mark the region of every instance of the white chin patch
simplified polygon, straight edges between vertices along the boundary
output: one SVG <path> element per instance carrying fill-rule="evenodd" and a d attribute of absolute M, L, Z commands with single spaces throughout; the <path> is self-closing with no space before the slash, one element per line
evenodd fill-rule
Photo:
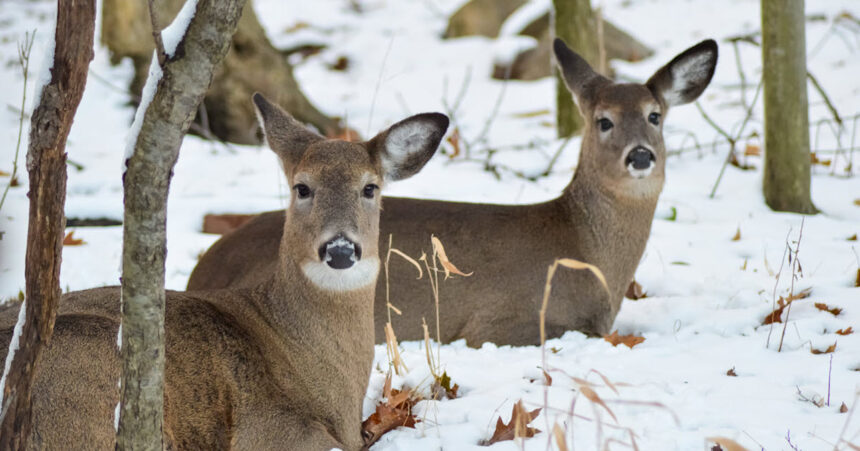
<path fill-rule="evenodd" d="M 363 288 L 376 283 L 380 263 L 378 259 L 374 257 L 360 260 L 349 268 L 343 269 L 335 269 L 323 262 L 307 262 L 302 265 L 302 270 L 306 277 L 315 285 L 323 290 L 340 292 L 345 291 L 349 291 Z"/>
<path fill-rule="evenodd" d="M 633 178 L 641 179 L 647 177 L 652 173 L 654 165 L 652 161 L 647 168 L 641 169 L 635 169 L 633 163 L 629 163 L 627 166 L 628 171 Z"/>

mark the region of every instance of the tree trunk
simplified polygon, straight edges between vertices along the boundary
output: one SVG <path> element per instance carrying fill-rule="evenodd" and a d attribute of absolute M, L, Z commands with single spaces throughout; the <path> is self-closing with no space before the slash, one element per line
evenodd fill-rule
<path fill-rule="evenodd" d="M 250 1 L 245 6 L 228 53 L 219 66 L 204 101 L 207 121 L 197 120 L 201 127 L 205 121 L 208 131 L 195 127 L 195 131 L 210 132 L 219 139 L 240 144 L 260 144 L 257 119 L 250 98 L 253 93 L 259 91 L 288 110 L 298 120 L 312 125 L 328 136 L 337 136 L 344 132 L 338 120 L 322 113 L 305 97 L 292 74 L 292 68 L 280 51 L 272 46 L 258 20 Z M 135 74 L 129 90 L 138 95 L 148 72 L 150 60 L 154 47 L 148 10 L 144 1 L 104 0 L 103 12 L 102 41 L 110 50 L 114 61 L 118 62 L 125 57 L 131 57 L 135 67 Z M 166 23 L 174 17 L 182 7 L 183 0 L 155 0 L 161 22 Z"/>
<path fill-rule="evenodd" d="M 120 417 L 117 439 L 118 449 L 162 450 L 164 350 L 164 263 L 166 251 L 166 206 L 169 183 L 182 141 L 212 80 L 213 73 L 229 49 L 245 0 L 198 0 L 195 13 L 175 53 L 168 56 L 161 66 L 162 74 L 151 102 L 138 110 L 135 121 L 142 123 L 124 174 L 125 211 L 123 225 L 122 322 L 122 348 L 123 368 Z"/>
<path fill-rule="evenodd" d="M 605 65 L 600 63 L 601 55 L 595 18 L 590 5 L 590 0 L 553 0 L 554 8 L 554 27 L 556 37 L 563 39 L 570 48 L 582 56 L 595 70 L 600 71 Z M 583 119 L 569 92 L 566 88 L 560 74 L 556 70 L 557 99 L 557 128 L 559 137 L 566 137 L 581 131 L 583 124 Z"/>
<path fill-rule="evenodd" d="M 817 212 L 810 197 L 810 164 L 808 110 L 804 4 L 804 0 L 761 0 L 765 128 L 765 157 L 763 189 L 766 202 L 772 210 L 812 214 Z"/>
<path fill-rule="evenodd" d="M 58 0 L 54 55 L 50 81 L 42 88 L 40 102 L 32 114 L 27 161 L 30 188 L 29 195 L 30 201 L 25 270 L 26 296 L 25 300 L 26 318 L 19 341 L 19 349 L 14 354 L 3 392 L 3 415 L 0 421 L 0 450 L 26 449 L 31 429 L 31 390 L 38 368 L 36 364 L 42 351 L 50 342 L 61 292 L 59 278 L 65 221 L 64 208 L 66 185 L 66 161 L 65 144 L 86 84 L 89 63 L 93 58 L 93 47 L 95 16 L 95 0 Z"/>

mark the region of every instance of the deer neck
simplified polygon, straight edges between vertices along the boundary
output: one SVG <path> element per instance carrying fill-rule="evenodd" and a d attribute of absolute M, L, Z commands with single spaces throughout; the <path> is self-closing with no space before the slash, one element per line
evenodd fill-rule
<path fill-rule="evenodd" d="M 617 313 L 624 293 L 633 277 L 646 245 L 663 180 L 657 179 L 646 182 L 652 184 L 647 191 L 632 194 L 615 183 L 609 183 L 589 175 L 594 173 L 581 159 L 572 181 L 565 190 L 560 200 L 568 211 L 577 248 L 581 253 L 580 257 L 600 268 L 606 277 L 610 290 L 610 297 L 613 313 Z"/>
<path fill-rule="evenodd" d="M 374 351 L 373 306 L 375 283 L 350 292 L 335 292 L 322 290 L 308 280 L 297 263 L 289 257 L 285 240 L 281 247 L 278 269 L 269 282 L 258 289 L 254 306 L 267 324 L 271 340 L 279 343 L 281 352 L 273 366 L 275 375 L 284 379 L 277 382 L 291 402 L 327 427 L 334 436 L 350 449 L 360 448 L 361 404 L 368 384 Z M 330 385 L 324 381 L 336 381 Z"/>

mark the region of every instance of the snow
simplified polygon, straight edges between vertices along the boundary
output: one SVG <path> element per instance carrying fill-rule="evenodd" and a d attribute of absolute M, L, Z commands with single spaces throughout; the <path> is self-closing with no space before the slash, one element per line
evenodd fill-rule
<path fill-rule="evenodd" d="M 170 25 L 161 31 L 165 51 L 170 58 L 174 55 L 177 47 L 184 36 L 191 21 L 195 15 L 198 1 L 196 0 L 190 0 L 185 2 L 182 8 Z"/>
<path fill-rule="evenodd" d="M 19 342 L 26 319 L 26 300 L 21 302 L 19 311 L 17 321 L 14 327 L 13 333 L 8 352 L 6 356 L 2 377 L 0 377 L 0 406 L 3 406 L 3 400 L 5 392 L 6 382 L 7 376 L 16 352 L 20 346 Z"/>
<path fill-rule="evenodd" d="M 162 68 L 159 64 L 155 50 L 153 54 L 146 83 L 142 89 L 140 102 L 135 114 L 134 119 L 127 136 L 124 157 L 122 163 L 123 173 L 125 173 L 127 166 L 127 161 L 133 156 L 137 143 L 138 136 L 142 127 L 146 112 L 157 90 L 158 85 L 163 74 Z"/>
<path fill-rule="evenodd" d="M 543 432 L 523 442 L 525 450 L 547 450 L 547 425 L 567 428 L 570 449 L 598 449 L 607 438 L 628 439 L 624 427 L 634 432 L 639 449 L 701 449 L 708 436 L 726 436 L 751 449 L 792 449 L 786 438 L 803 450 L 829 449 L 840 436 L 858 443 L 860 414 L 839 414 L 840 404 L 854 405 L 860 377 L 860 333 L 835 335 L 836 329 L 860 328 L 860 289 L 853 286 L 860 260 L 858 241 L 846 240 L 860 231 L 860 153 L 818 152 L 818 158 L 835 159 L 831 166 L 813 166 L 812 197 L 822 214 L 805 218 L 799 256 L 803 270 L 794 291 L 811 288 L 811 295 L 792 306 L 781 353 L 776 350 L 784 325 L 761 326 L 775 296 L 788 296 L 791 278 L 787 261 L 776 285 L 787 241 L 794 248 L 802 216 L 769 211 L 761 195 L 762 158 L 739 155 L 753 170 L 728 167 L 713 198 L 708 197 L 729 148 L 711 145 L 718 136 L 691 104 L 664 113 L 667 151 L 666 185 L 659 201 L 649 243 L 635 277 L 649 296 L 636 302 L 625 299 L 615 325 L 620 334 L 642 335 L 646 341 L 630 349 L 572 332 L 546 343 L 552 386 L 543 385 L 540 348 L 485 345 L 473 350 L 460 342 L 441 346 L 441 366 L 461 388 L 459 399 L 419 402 L 417 429 L 399 429 L 384 436 L 374 450 L 477 449 L 477 441 L 488 438 L 499 415 L 507 422 L 513 403 L 522 398 L 528 410 L 544 406 L 545 388 L 549 405 L 532 424 Z M 373 105 L 373 134 L 413 114 L 457 107 L 453 124 L 472 145 L 471 162 L 438 153 L 416 177 L 386 185 L 386 195 L 501 203 L 525 203 L 551 199 L 568 184 L 578 157 L 579 139 L 570 140 L 549 175 L 532 182 L 512 173 L 541 174 L 562 144 L 554 133 L 554 79 L 502 83 L 490 79 L 496 42 L 480 36 L 441 41 L 447 16 L 466 0 L 422 2 L 361 2 L 366 11 L 356 14 L 341 0 L 284 3 L 276 0 L 259 0 L 253 5 L 272 40 L 285 48 L 310 36 L 329 47 L 295 66 L 298 82 L 315 106 L 365 128 Z M 225 146 L 190 136 L 184 140 L 169 193 L 167 288 L 182 289 L 199 255 L 218 238 L 199 232 L 204 213 L 255 212 L 285 207 L 289 191 L 275 155 L 264 147 Z M 602 14 L 656 50 L 656 56 L 637 63 L 612 62 L 621 80 L 643 81 L 681 51 L 711 36 L 720 44 L 720 57 L 712 83 L 698 102 L 723 129 L 733 132 L 744 118 L 737 62 L 728 37 L 759 29 L 759 1 L 674 0 L 648 1 L 604 0 Z M 68 142 L 69 159 L 85 168 L 69 169 L 66 213 L 68 217 L 122 217 L 122 173 L 118 153 L 133 117 L 127 97 L 91 77 Z M 807 22 L 808 65 L 846 122 L 841 132 L 826 125 L 811 128 L 812 145 L 819 150 L 856 145 L 854 116 L 860 112 L 860 47 L 849 24 L 836 18 L 844 11 L 860 17 L 857 1 L 807 2 L 807 15 L 821 14 L 828 20 Z M 75 229 L 86 245 L 64 247 L 61 287 L 71 290 L 118 284 L 122 227 Z M 0 216 L 0 298 L 13 297 L 24 287 L 23 267 L 27 224 L 26 172 L 21 174 L 22 188 L 12 188 Z M 44 29 L 52 2 L 13 2 L 4 5 L 0 55 L 15 59 L 15 40 L 32 28 Z M 427 393 L 430 376 L 422 343 L 401 343 L 409 373 L 394 378 L 394 387 L 416 387 Z M 110 67 L 108 51 L 98 45 L 91 70 L 117 87 L 126 85 L 132 74 L 130 62 Z M 761 70 L 760 48 L 740 43 L 740 61 L 747 79 L 746 100 L 751 102 Z M 19 104 L 22 79 L 16 65 L 0 65 L 0 104 Z M 387 364 L 385 348 L 379 345 L 364 410 L 367 415 L 379 400 Z M 589 380 L 618 420 L 577 393 L 578 383 L 569 376 Z M 0 112 L 0 137 L 10 143 L 17 137 L 17 114 L 4 108 Z M 814 124 L 831 116 L 820 94 L 809 87 L 810 121 Z M 746 129 L 763 135 L 761 98 Z M 0 147 L 0 169 L 9 172 L 14 148 Z M 341 55 L 352 61 L 347 72 L 330 71 L 327 66 Z M 487 146 L 497 150 L 488 161 L 498 167 L 499 177 L 483 169 Z M 441 282 L 441 309 L 449 308 L 458 300 L 445 297 L 445 281 Z M 816 309 L 815 302 L 844 309 L 838 316 Z M 39 55 L 47 44 L 40 33 L 32 54 Z M 820 407 L 802 399 L 828 398 L 831 405 Z M 762 142 L 754 138 L 741 141 L 739 151 Z M 490 449 L 520 449 L 514 442 L 503 442 Z M 454 265 L 461 249 L 445 248 Z M 811 354 L 836 343 L 835 353 Z M 616 384 L 617 394 L 591 369 Z M 577 399 L 573 418 L 568 417 L 574 395 Z M 309 24 L 299 31 L 289 31 L 298 23 Z M 491 114 L 503 91 L 497 114 Z"/>

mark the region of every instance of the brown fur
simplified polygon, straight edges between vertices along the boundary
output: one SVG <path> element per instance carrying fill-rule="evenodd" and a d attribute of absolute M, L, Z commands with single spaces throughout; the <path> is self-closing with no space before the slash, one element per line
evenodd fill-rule
<path fill-rule="evenodd" d="M 421 168 L 414 158 L 426 161 L 433 154 L 447 126 L 447 119 L 439 114 L 419 115 L 402 122 L 421 132 L 420 139 L 408 141 L 415 145 L 392 156 L 386 139 L 365 143 L 330 142 L 304 129 L 279 108 L 255 96 L 271 147 L 281 156 L 289 182 L 309 184 L 315 193 L 308 201 L 292 200 L 281 235 L 281 254 L 273 256 L 275 269 L 251 288 L 167 293 L 165 335 L 164 439 L 166 449 L 273 449 L 326 450 L 336 447 L 354 451 L 363 445 L 360 429 L 362 407 L 373 359 L 373 309 L 375 271 L 364 286 L 337 291 L 313 283 L 301 269 L 304 264 L 321 264 L 318 248 L 340 232 L 365 249 L 360 260 L 378 264 L 377 246 L 380 199 L 361 197 L 365 186 L 393 176 L 407 177 Z M 61 300 L 53 340 L 38 361 L 33 400 L 33 434 L 30 449 L 111 449 L 115 448 L 114 410 L 119 399 L 120 357 L 116 344 L 120 318 L 120 288 L 100 288 L 66 294 Z M 19 309 L 0 310 L 0 349 L 7 350 Z M 335 283 L 347 270 L 331 270 Z"/>
<path fill-rule="evenodd" d="M 556 273 L 547 318 L 547 336 L 555 337 L 570 329 L 593 335 L 608 334 L 620 307 L 622 299 L 645 249 L 657 200 L 663 185 L 666 158 L 661 128 L 669 106 L 693 101 L 711 81 L 718 53 L 714 41 L 705 41 L 676 57 L 645 84 L 616 84 L 592 71 L 585 61 L 562 44 L 556 43 L 556 53 L 566 81 L 586 120 L 579 163 L 573 179 L 560 197 L 545 203 L 517 206 L 461 203 L 386 197 L 381 219 L 382 253 L 386 250 L 388 234 L 393 234 L 394 246 L 415 257 L 430 250 L 430 233 L 439 237 L 458 268 L 475 273 L 472 277 L 448 279 L 440 284 L 442 341 L 465 338 L 472 347 L 487 341 L 515 345 L 539 343 L 538 313 L 548 265 L 557 257 L 568 257 L 594 264 L 605 274 L 610 290 L 609 296 L 589 272 L 563 270 Z M 254 285 L 274 268 L 272 245 L 280 232 L 282 212 L 268 212 L 259 216 L 232 234 L 221 238 L 202 258 L 189 279 L 189 288 Z M 415 279 L 413 269 L 394 260 L 391 270 L 391 302 L 403 312 L 402 316 L 392 315 L 395 331 L 399 339 L 421 339 L 423 317 L 432 327 L 436 316 L 428 281 Z M 652 173 L 643 179 L 632 178 L 625 164 L 625 155 L 634 144 L 648 147 L 656 157 Z M 380 277 L 375 309 L 376 342 L 384 340 L 383 327 L 387 319 L 384 282 Z M 615 126 L 609 133 L 600 132 L 597 120 L 610 118 Z M 652 111 L 662 115 L 658 125 L 647 122 Z"/>

